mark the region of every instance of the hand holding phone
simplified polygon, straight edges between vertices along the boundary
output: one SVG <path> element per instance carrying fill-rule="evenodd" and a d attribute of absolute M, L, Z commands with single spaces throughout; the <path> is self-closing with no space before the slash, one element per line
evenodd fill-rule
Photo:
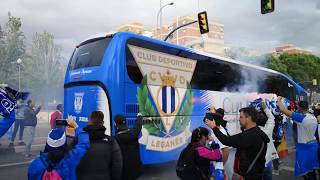
<path fill-rule="evenodd" d="M 56 122 L 56 126 L 68 126 L 72 128 L 77 128 L 78 126 L 74 119 L 56 119 L 55 124 Z"/>
<path fill-rule="evenodd" d="M 78 128 L 78 125 L 75 120 L 70 118 L 70 119 L 67 120 L 68 126 L 72 127 L 73 128 Z"/>
<path fill-rule="evenodd" d="M 56 119 L 55 123 L 57 127 L 58 126 L 68 126 L 68 123 L 66 119 Z"/>

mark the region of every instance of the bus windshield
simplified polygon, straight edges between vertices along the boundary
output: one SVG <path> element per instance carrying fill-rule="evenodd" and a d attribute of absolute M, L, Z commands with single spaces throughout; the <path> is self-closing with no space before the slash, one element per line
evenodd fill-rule
<path fill-rule="evenodd" d="M 85 42 L 80 44 L 75 50 L 73 54 L 70 63 L 70 67 L 69 65 L 70 70 L 73 70 L 86 67 L 99 66 L 101 63 L 107 47 L 111 39 L 112 38 L 97 38 Z"/>

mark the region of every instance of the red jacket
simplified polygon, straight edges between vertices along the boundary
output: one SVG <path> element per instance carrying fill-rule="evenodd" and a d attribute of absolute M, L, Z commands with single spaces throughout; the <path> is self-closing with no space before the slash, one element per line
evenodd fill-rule
<path fill-rule="evenodd" d="M 55 112 L 51 114 L 50 123 L 51 129 L 55 129 L 56 128 L 55 121 L 58 119 L 62 119 L 62 113 L 59 111 L 55 111 Z"/>

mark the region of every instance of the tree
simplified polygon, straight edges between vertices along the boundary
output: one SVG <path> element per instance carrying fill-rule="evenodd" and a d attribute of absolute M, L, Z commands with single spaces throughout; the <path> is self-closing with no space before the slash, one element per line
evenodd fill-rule
<path fill-rule="evenodd" d="M 298 54 L 287 54 L 285 53 L 277 57 L 276 56 L 272 56 L 268 59 L 266 63 L 266 67 L 270 68 L 283 73 L 289 76 L 294 80 L 297 82 L 311 81 L 312 79 L 316 79 L 320 82 L 320 58 L 314 55 Z"/>
<path fill-rule="evenodd" d="M 26 58 L 26 77 L 27 84 L 35 99 L 49 101 L 55 99 L 63 93 L 63 84 L 65 69 L 61 62 L 63 59 L 61 55 L 62 47 L 58 45 L 54 42 L 54 36 L 46 31 L 42 33 L 37 33 L 33 36 L 31 49 Z M 57 98 L 61 101 L 62 99 Z"/>
<path fill-rule="evenodd" d="M 16 17 L 12 16 L 10 12 L 8 14 L 8 20 L 3 31 L 0 27 L 0 83 L 6 83 L 17 88 L 18 82 L 18 76 L 17 65 L 13 64 L 17 61 L 18 58 L 22 58 L 25 53 L 25 37 L 22 31 L 21 30 L 21 26 L 22 24 L 21 19 Z"/>
<path fill-rule="evenodd" d="M 269 68 L 283 73 L 290 76 L 287 71 L 287 67 L 286 64 L 282 63 L 284 62 L 282 61 L 278 58 L 274 56 L 269 56 L 267 59 L 265 66 Z"/>

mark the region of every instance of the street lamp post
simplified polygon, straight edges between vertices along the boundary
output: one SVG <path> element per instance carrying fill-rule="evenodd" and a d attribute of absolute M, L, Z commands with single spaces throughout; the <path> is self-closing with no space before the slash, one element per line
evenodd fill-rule
<path fill-rule="evenodd" d="M 23 61 L 19 58 L 17 61 L 18 67 L 18 84 L 19 82 L 18 87 L 19 91 L 21 91 L 21 71 L 20 66 L 22 62 Z"/>
<path fill-rule="evenodd" d="M 168 3 L 162 6 L 162 0 L 160 0 L 160 8 L 157 15 L 157 27 L 158 25 L 159 13 L 160 15 L 160 39 L 162 39 L 161 34 L 162 36 L 162 9 L 167 6 L 173 5 L 174 3 L 175 2 Z"/>

